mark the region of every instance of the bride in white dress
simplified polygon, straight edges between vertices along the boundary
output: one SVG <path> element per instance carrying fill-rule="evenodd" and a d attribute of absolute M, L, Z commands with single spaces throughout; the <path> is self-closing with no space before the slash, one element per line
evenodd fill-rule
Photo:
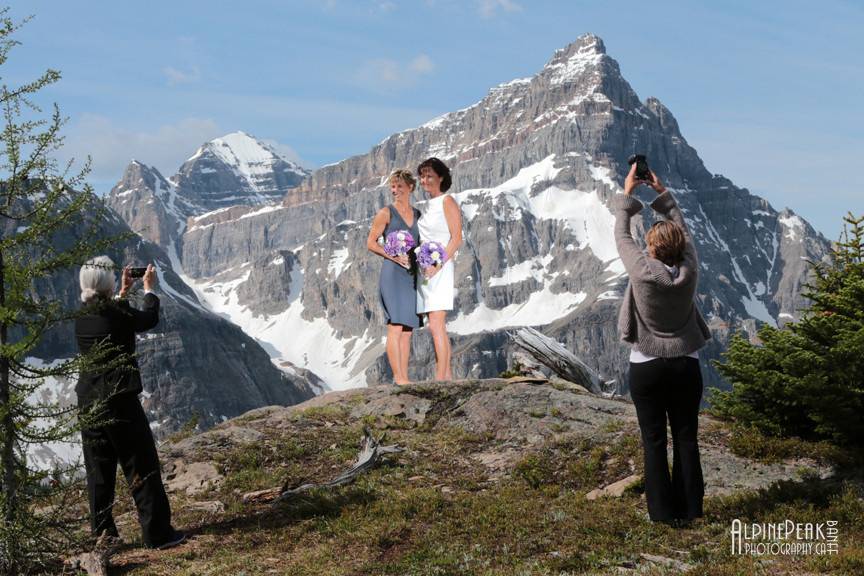
<path fill-rule="evenodd" d="M 427 314 L 427 323 L 432 336 L 436 355 L 436 380 L 443 381 L 452 380 L 451 359 L 451 344 L 446 329 L 446 312 L 453 309 L 455 289 L 454 272 L 454 259 L 456 252 L 462 243 L 462 222 L 461 213 L 457 203 L 447 192 L 451 188 L 452 180 L 449 169 L 441 160 L 432 157 L 419 164 L 418 171 L 420 183 L 430 198 L 418 223 L 421 242 L 436 241 L 445 246 L 447 258 L 444 264 L 425 271 L 427 282 L 419 282 L 417 294 L 417 314 Z"/>

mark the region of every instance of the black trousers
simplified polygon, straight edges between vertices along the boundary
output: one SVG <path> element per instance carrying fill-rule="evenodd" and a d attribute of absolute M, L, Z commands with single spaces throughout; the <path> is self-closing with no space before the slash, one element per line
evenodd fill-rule
<path fill-rule="evenodd" d="M 703 515 L 704 485 L 697 439 L 699 407 L 703 390 L 703 384 L 699 360 L 688 357 L 666 359 L 660 358 L 642 363 L 630 363 L 629 383 L 631 397 L 636 409 L 643 442 L 645 477 L 645 491 L 649 515 L 652 521 L 669 521 L 675 519 L 692 519 Z M 671 479 L 667 457 L 667 416 L 671 430 L 673 445 L 673 461 Z"/>
<path fill-rule="evenodd" d="M 116 395 L 107 402 L 104 418 L 113 421 L 103 426 L 82 429 L 83 452 L 86 470 L 92 532 L 97 535 L 105 531 L 112 535 L 118 534 L 112 513 L 115 493 L 117 463 L 121 465 L 136 506 L 145 546 L 159 546 L 174 537 L 169 502 L 162 483 L 159 460 L 151 430 L 137 395 L 130 393 Z"/>

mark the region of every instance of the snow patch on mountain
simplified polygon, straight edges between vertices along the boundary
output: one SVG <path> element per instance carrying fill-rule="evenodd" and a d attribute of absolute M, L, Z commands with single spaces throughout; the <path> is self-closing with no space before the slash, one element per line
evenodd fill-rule
<path fill-rule="evenodd" d="M 269 175 L 272 171 L 274 163 L 279 160 L 284 160 L 275 151 L 244 132 L 238 131 L 210 141 L 206 146 L 227 165 L 233 168 L 241 175 L 256 189 L 256 177 Z M 303 171 L 295 170 L 301 176 Z"/>
<path fill-rule="evenodd" d="M 595 37 L 592 42 L 587 42 L 578 48 L 573 54 L 566 56 L 564 50 L 557 51 L 550 62 L 544 67 L 544 72 L 548 74 L 550 85 L 558 85 L 578 80 L 585 71 L 597 66 L 606 55 L 599 39 Z"/>
<path fill-rule="evenodd" d="M 487 285 L 491 287 L 508 285 L 518 283 L 533 278 L 541 284 L 549 274 L 548 267 L 553 259 L 553 255 L 547 255 L 540 257 L 536 257 L 514 265 L 503 270 L 499 276 L 489 278 Z"/>
<path fill-rule="evenodd" d="M 574 310 L 587 296 L 585 292 L 574 293 L 570 292 L 552 293 L 549 282 L 544 285 L 543 289 L 532 293 L 525 302 L 512 304 L 501 309 L 491 309 L 483 302 L 468 314 L 461 314 L 447 323 L 448 331 L 457 334 L 472 334 L 481 331 L 490 331 L 505 328 L 525 326 L 541 326 L 562 318 Z"/>
<path fill-rule="evenodd" d="M 785 229 L 785 238 L 795 241 L 798 239 L 799 235 L 804 236 L 805 226 L 802 220 L 797 215 L 791 214 L 793 215 L 778 217 L 778 222 L 782 224 Z"/>
<path fill-rule="evenodd" d="M 471 189 L 453 195 L 461 207 L 466 220 L 472 220 L 485 199 L 504 199 L 513 212 L 505 215 L 498 209 L 495 216 L 501 219 L 521 218 L 521 210 L 526 210 L 539 219 L 563 220 L 573 233 L 582 249 L 589 247 L 596 257 L 609 265 L 609 271 L 616 275 L 624 274 L 624 269 L 615 246 L 614 233 L 615 217 L 600 197 L 598 190 L 584 191 L 572 189 L 568 191 L 552 184 L 537 193 L 534 185 L 544 182 L 552 182 L 563 168 L 555 166 L 555 154 L 520 170 L 516 176 L 491 189 Z M 605 184 L 614 190 L 620 189 L 611 177 L 611 173 L 608 167 L 592 165 L 590 169 L 594 179 Z"/>
<path fill-rule="evenodd" d="M 383 346 L 379 339 L 368 336 L 368 331 L 359 337 L 341 338 L 325 318 L 308 319 L 304 317 L 304 306 L 301 297 L 304 273 L 297 267 L 291 271 L 290 284 L 292 288 L 285 311 L 274 315 L 256 314 L 246 306 L 239 303 L 237 288 L 249 279 L 250 270 L 230 279 L 224 280 L 194 281 L 193 288 L 210 310 L 228 319 L 262 344 L 276 366 L 281 368 L 285 360 L 295 366 L 308 369 L 321 378 L 330 389 L 336 390 L 366 386 L 365 370 L 378 354 L 365 355 L 370 359 L 366 364 L 359 364 L 360 358 L 372 347 L 380 347 L 383 353 Z"/>

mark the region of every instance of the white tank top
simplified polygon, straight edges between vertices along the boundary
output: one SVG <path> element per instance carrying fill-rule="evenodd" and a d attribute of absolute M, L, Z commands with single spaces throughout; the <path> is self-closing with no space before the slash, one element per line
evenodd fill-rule
<path fill-rule="evenodd" d="M 451 237 L 444 210 L 444 201 L 448 194 L 443 194 L 428 201 L 418 224 L 421 241 L 428 241 L 433 240 L 442 243 L 445 247 L 450 242 Z"/>

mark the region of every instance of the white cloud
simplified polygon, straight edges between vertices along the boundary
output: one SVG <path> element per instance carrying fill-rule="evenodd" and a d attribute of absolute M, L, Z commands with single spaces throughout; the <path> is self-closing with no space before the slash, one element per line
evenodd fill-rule
<path fill-rule="evenodd" d="M 483 18 L 491 18 L 495 16 L 499 10 L 499 9 L 505 12 L 517 12 L 522 10 L 522 6 L 512 0 L 478 0 L 478 11 Z"/>
<path fill-rule="evenodd" d="M 372 91 L 386 93 L 398 92 L 413 85 L 422 77 L 431 73 L 435 67 L 434 63 L 428 55 L 422 53 L 405 63 L 401 63 L 391 59 L 375 59 L 364 62 L 356 71 L 354 77 L 355 83 Z"/>
<path fill-rule="evenodd" d="M 196 82 L 201 78 L 200 69 L 196 66 L 192 66 L 186 71 L 169 66 L 162 69 L 163 73 L 166 77 L 170 86 L 181 84 Z"/>
<path fill-rule="evenodd" d="M 395 10 L 397 6 L 395 2 L 386 0 L 380 1 L 376 2 L 377 8 L 380 12 L 388 13 Z"/>
<path fill-rule="evenodd" d="M 424 54 L 420 54 L 412 60 L 409 65 L 409 69 L 419 75 L 431 73 L 434 69 L 434 63 L 428 55 Z"/>
<path fill-rule="evenodd" d="M 126 166 L 133 158 L 156 167 L 166 178 L 175 173 L 181 164 L 203 143 L 224 134 L 212 119 L 186 118 L 172 124 L 167 124 L 144 131 L 130 130 L 101 115 L 84 114 L 71 124 L 61 155 L 63 160 L 73 157 L 82 163 L 88 155 L 92 157 L 92 170 L 91 175 L 94 180 L 118 180 Z"/>

